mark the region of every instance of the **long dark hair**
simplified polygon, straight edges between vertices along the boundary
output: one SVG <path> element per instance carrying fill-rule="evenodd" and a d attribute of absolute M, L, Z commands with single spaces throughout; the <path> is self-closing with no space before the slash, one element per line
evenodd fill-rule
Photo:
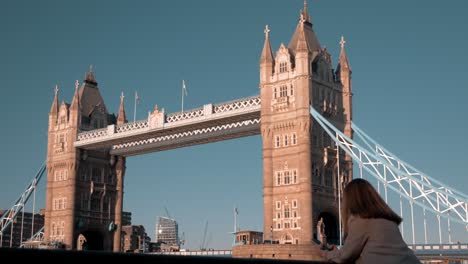
<path fill-rule="evenodd" d="M 403 219 L 391 209 L 368 181 L 359 178 L 351 180 L 344 189 L 343 206 L 343 216 L 344 232 L 348 233 L 347 221 L 350 215 L 354 215 L 363 218 L 383 218 L 395 222 L 398 226 Z"/>

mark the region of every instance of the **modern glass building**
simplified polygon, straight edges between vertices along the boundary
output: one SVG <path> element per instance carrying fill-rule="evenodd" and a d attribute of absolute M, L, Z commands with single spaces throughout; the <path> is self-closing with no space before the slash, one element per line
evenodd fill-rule
<path fill-rule="evenodd" d="M 158 219 L 156 223 L 156 230 L 155 234 L 156 242 L 164 243 L 168 245 L 178 245 L 179 243 L 178 230 L 178 225 L 175 219 L 173 219 L 165 217 L 158 217 Z"/>

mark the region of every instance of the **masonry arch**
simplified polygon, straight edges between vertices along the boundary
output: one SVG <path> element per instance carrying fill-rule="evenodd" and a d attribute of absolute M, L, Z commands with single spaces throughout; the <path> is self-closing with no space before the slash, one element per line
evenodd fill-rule
<path fill-rule="evenodd" d="M 330 244 L 335 244 L 335 245 L 339 244 L 339 224 L 337 219 L 334 214 L 333 214 L 329 212 L 321 212 L 318 217 L 317 222 L 321 219 L 323 219 L 323 222 L 325 226 L 325 233 L 327 237 L 327 242 Z"/>
<path fill-rule="evenodd" d="M 107 238 L 101 231 L 97 230 L 87 230 L 85 231 L 80 233 L 77 238 L 76 243 L 77 241 L 77 249 L 85 251 L 88 250 L 100 251 L 107 250 L 109 249 L 105 242 Z"/>

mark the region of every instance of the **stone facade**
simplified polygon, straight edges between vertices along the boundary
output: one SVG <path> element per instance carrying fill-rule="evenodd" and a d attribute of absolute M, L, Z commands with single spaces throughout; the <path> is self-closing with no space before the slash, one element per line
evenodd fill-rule
<path fill-rule="evenodd" d="M 308 245 L 316 243 L 316 224 L 322 217 L 326 227 L 326 233 L 329 242 L 338 242 L 338 186 L 352 179 L 352 161 L 342 150 L 337 156 L 335 143 L 325 131 L 311 118 L 309 106 L 313 107 L 347 135 L 352 138 L 351 123 L 351 72 L 344 48 L 344 39 L 336 72 L 332 67 L 331 57 L 326 48 L 322 48 L 315 34 L 305 5 L 295 32 L 287 46 L 282 44 L 274 56 L 270 45 L 268 25 L 265 30 L 265 41 L 260 60 L 261 131 L 263 148 L 264 239 L 274 243 Z M 338 159 L 341 179 L 337 180 L 338 163 Z"/>
<path fill-rule="evenodd" d="M 285 244 L 287 245 L 273 244 L 264 244 L 262 245 L 245 245 L 237 246 L 233 247 L 232 252 L 232 256 L 239 258 L 255 258 L 268 259 L 291 260 L 301 260 L 320 261 L 324 261 L 319 255 L 317 249 L 314 245 L 310 244 L 293 245 Z"/>
<path fill-rule="evenodd" d="M 145 228 L 141 225 L 124 225 L 122 228 L 122 251 L 125 252 L 135 252 L 133 253 L 145 252 L 147 235 L 145 231 Z"/>
<path fill-rule="evenodd" d="M 66 249 L 76 249 L 80 234 L 85 237 L 90 250 L 120 250 L 120 241 L 122 205 L 123 177 L 125 170 L 125 159 L 121 157 L 111 157 L 107 150 L 98 150 L 84 151 L 73 146 L 79 132 L 88 130 L 104 128 L 117 121 L 115 116 L 108 114 L 105 104 L 100 94 L 94 74 L 91 68 L 81 85 L 76 81 L 75 92 L 71 105 L 64 102 L 59 103 L 57 87 L 49 116 L 47 163 L 47 185 L 45 219 L 45 241 L 52 243 L 62 243 Z M 126 120 L 125 115 L 122 120 Z"/>

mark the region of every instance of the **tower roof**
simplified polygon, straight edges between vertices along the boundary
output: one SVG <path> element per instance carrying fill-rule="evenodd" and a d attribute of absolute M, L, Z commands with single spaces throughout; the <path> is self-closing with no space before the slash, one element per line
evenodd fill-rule
<path fill-rule="evenodd" d="M 107 113 L 107 110 L 98 88 L 96 79 L 93 71 L 92 64 L 90 70 L 86 75 L 82 85 L 79 90 L 80 102 L 82 109 L 82 113 L 85 115 L 89 115 L 98 108 L 102 113 Z"/>
<path fill-rule="evenodd" d="M 270 31 L 268 26 L 267 24 L 264 33 L 265 31 L 265 40 L 264 45 L 261 56 L 260 61 L 260 63 L 272 62 L 274 61 L 273 56 L 273 54 L 269 39 L 269 33 Z"/>
<path fill-rule="evenodd" d="M 301 10 L 299 22 L 293 35 L 289 43 L 288 47 L 291 53 L 295 55 L 298 45 L 301 46 L 305 45 L 298 42 L 304 38 L 307 46 L 308 51 L 312 53 L 314 51 L 320 51 L 321 47 L 319 42 L 313 30 L 311 21 L 307 11 L 307 5 L 305 0 L 304 2 L 304 8 L 305 9 Z"/>

